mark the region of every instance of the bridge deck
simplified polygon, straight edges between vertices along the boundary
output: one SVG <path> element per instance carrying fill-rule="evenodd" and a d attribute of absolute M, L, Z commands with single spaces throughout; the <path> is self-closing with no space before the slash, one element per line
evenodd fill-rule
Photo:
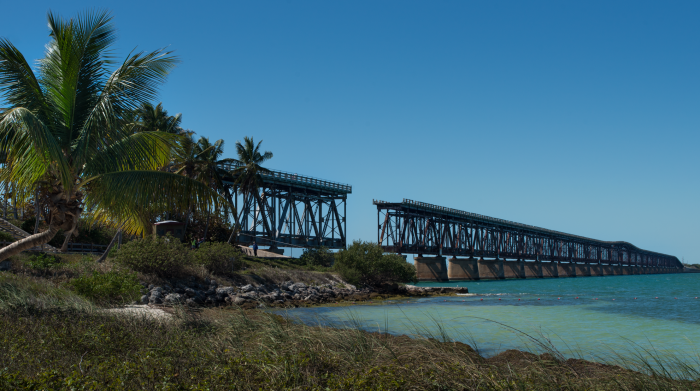
<path fill-rule="evenodd" d="M 270 173 L 260 173 L 264 183 L 270 185 L 281 185 L 292 186 L 296 188 L 320 190 L 336 194 L 348 194 L 352 193 L 352 186 L 350 185 L 297 174 L 278 170 L 270 170 Z M 226 163 L 221 165 L 222 168 L 230 172 L 242 166 L 237 163 Z M 235 180 L 236 176 L 232 175 L 225 180 L 230 183 Z"/>

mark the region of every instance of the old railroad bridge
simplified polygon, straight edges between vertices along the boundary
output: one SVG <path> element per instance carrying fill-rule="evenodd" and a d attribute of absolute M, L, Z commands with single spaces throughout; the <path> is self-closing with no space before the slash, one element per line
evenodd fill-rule
<path fill-rule="evenodd" d="M 261 173 L 261 181 L 259 191 L 250 193 L 246 198 L 235 183 L 236 176 L 229 174 L 224 179 L 230 199 L 239 214 L 231 217 L 241 225 L 238 242 L 244 244 L 250 244 L 256 241 L 259 246 L 270 246 L 270 251 L 282 253 L 281 247 L 316 247 L 323 246 L 333 249 L 346 248 L 346 211 L 347 195 L 352 193 L 352 187 L 348 185 L 271 169 L 269 173 Z M 240 165 L 233 163 L 227 163 L 220 166 L 229 173 Z"/>
<path fill-rule="evenodd" d="M 385 251 L 403 254 L 417 254 L 414 260 L 419 280 L 430 281 L 591 276 L 669 273 L 682 272 L 683 266 L 677 257 L 641 249 L 629 243 L 620 241 L 612 242 L 598 240 L 429 204 L 405 199 L 401 202 L 374 201 L 378 212 L 378 242 Z"/>
<path fill-rule="evenodd" d="M 405 199 L 401 202 L 374 201 L 378 211 L 378 243 L 388 252 L 417 255 L 414 259 L 419 279 L 435 281 L 522 278 L 564 277 L 665 273 L 681 272 L 684 268 L 677 257 L 641 249 L 627 242 L 607 242 Z M 223 178 L 231 201 L 239 214 L 231 217 L 240 224 L 239 243 L 249 244 L 255 241 L 261 246 L 270 246 L 271 251 L 282 253 L 281 247 L 326 247 L 332 249 L 347 248 L 346 197 L 352 193 L 352 186 L 282 171 L 272 170 L 261 174 L 260 190 L 244 197 L 235 184 L 236 177 L 230 174 Z M 229 173 L 239 166 L 233 163 L 220 166 Z"/>

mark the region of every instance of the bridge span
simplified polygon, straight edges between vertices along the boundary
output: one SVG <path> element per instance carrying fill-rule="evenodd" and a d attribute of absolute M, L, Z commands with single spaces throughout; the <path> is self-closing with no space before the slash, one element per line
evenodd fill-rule
<path fill-rule="evenodd" d="M 314 247 L 323 246 L 333 249 L 346 248 L 346 214 L 347 198 L 352 192 L 352 186 L 345 184 L 277 170 L 261 173 L 258 191 L 244 196 L 236 184 L 235 169 L 241 166 L 236 163 L 226 163 L 219 166 L 227 173 L 223 179 L 230 202 L 236 207 L 238 215 L 230 216 L 232 220 L 237 222 L 240 228 L 238 244 L 251 245 L 254 241 L 260 246 L 270 246 L 269 250 L 282 255 L 283 247 Z"/>
<path fill-rule="evenodd" d="M 405 199 L 401 202 L 372 201 L 378 211 L 378 242 L 385 251 L 403 254 L 417 254 L 414 260 L 419 280 L 428 281 L 564 277 L 643 274 L 674 273 L 683 272 L 683 266 L 677 257 L 641 249 L 627 242 L 619 241 L 603 241 L 420 202 Z"/>

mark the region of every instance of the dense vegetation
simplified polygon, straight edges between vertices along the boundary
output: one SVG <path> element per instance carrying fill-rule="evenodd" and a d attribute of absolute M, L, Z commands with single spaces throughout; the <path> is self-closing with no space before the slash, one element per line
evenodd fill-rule
<path fill-rule="evenodd" d="M 449 334 L 427 335 L 417 329 L 413 338 L 361 331 L 359 325 L 350 321 L 346 328 L 310 327 L 259 311 L 206 311 L 193 313 L 177 308 L 169 319 L 114 313 L 96 309 L 67 290 L 36 284 L 29 280 L 10 275 L 0 275 L 0 327 L 3 331 L 0 351 L 0 389 L 139 389 L 256 390 L 260 389 L 331 390 L 462 390 L 481 389 L 504 390 L 611 390 L 692 390 L 700 386 L 697 382 L 670 379 L 674 377 L 698 379 L 697 371 L 665 356 L 622 363 L 645 373 L 573 359 L 565 360 L 555 351 L 543 348 L 540 355 L 510 351 L 486 360 L 466 344 L 452 342 Z M 662 359 L 663 368 L 653 358 Z"/>
<path fill-rule="evenodd" d="M 402 256 L 395 254 L 385 254 L 380 246 L 375 243 L 358 241 L 354 241 L 353 244 L 346 249 L 342 250 L 335 254 L 335 260 L 334 269 L 347 281 L 354 284 L 363 284 L 373 286 L 379 286 L 386 283 L 395 283 L 399 282 L 403 283 L 416 281 L 416 271 L 414 266 L 406 261 Z"/>

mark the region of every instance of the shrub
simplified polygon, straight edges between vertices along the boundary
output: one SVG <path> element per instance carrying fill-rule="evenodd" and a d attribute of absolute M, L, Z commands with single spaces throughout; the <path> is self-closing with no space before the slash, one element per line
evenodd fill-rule
<path fill-rule="evenodd" d="M 36 218 L 33 217 L 24 221 L 23 221 L 19 227 L 20 228 L 26 232 L 33 234 L 35 227 L 36 222 Z"/>
<path fill-rule="evenodd" d="M 352 245 L 345 250 L 342 250 L 335 254 L 335 261 L 334 268 L 341 276 L 345 280 L 353 284 L 358 284 L 358 283 L 376 286 L 386 283 L 408 282 L 412 282 L 416 281 L 416 271 L 414 266 L 410 264 L 402 257 L 396 254 L 384 254 L 382 249 L 379 245 L 369 242 L 354 241 Z"/>
<path fill-rule="evenodd" d="M 97 304 L 111 304 L 128 303 L 135 300 L 139 297 L 141 288 L 136 273 L 110 271 L 106 273 L 93 272 L 91 276 L 83 276 L 72 280 L 68 283 L 75 291 L 79 295 L 89 299 Z"/>
<path fill-rule="evenodd" d="M 222 275 L 229 275 L 233 272 L 241 268 L 240 256 L 242 255 L 235 247 L 227 243 L 219 242 L 206 242 L 200 246 L 197 250 L 193 252 L 193 259 L 195 263 L 203 266 L 210 273 Z"/>
<path fill-rule="evenodd" d="M 27 264 L 30 268 L 37 270 L 41 270 L 46 271 L 55 268 L 60 265 L 62 261 L 61 258 L 55 255 L 51 255 L 46 253 L 39 253 L 29 257 Z"/>
<path fill-rule="evenodd" d="M 0 242 L 4 241 L 5 242 L 15 242 L 16 240 L 12 235 L 6 232 L 4 232 L 0 231 Z"/>
<path fill-rule="evenodd" d="M 169 235 L 165 237 L 158 236 L 145 238 L 131 241 L 123 245 L 116 255 L 115 259 L 115 263 L 122 265 L 136 271 L 149 274 L 154 274 L 161 277 L 175 277 L 183 274 L 185 267 L 191 263 L 189 249 L 185 246 L 179 240 Z"/>
<path fill-rule="evenodd" d="M 334 259 L 334 254 L 327 248 L 322 246 L 318 248 L 310 248 L 304 249 L 303 253 L 299 259 L 303 264 L 310 266 L 332 267 Z"/>

